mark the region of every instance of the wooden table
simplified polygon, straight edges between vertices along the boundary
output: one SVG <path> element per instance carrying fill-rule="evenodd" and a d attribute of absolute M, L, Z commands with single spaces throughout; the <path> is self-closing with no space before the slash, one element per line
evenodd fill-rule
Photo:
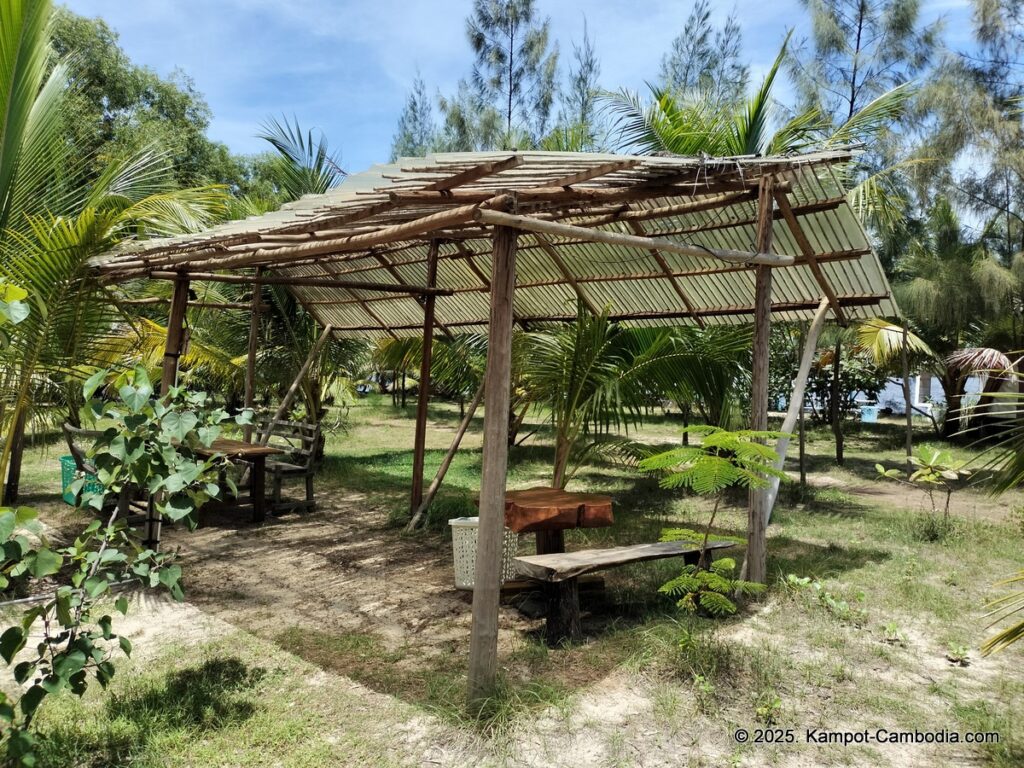
<path fill-rule="evenodd" d="M 533 488 L 525 490 L 507 492 L 505 499 L 505 522 L 507 527 L 516 532 L 532 532 L 536 534 L 537 555 L 564 554 L 564 530 L 574 528 L 608 527 L 613 523 L 611 498 L 605 495 L 568 492 L 557 488 Z M 579 642 L 582 638 L 580 618 L 578 581 L 575 577 L 545 584 L 548 602 L 546 635 L 549 645 L 558 645 L 564 642 Z"/>
<path fill-rule="evenodd" d="M 250 499 L 252 506 L 252 519 L 255 523 L 264 521 L 266 516 L 265 481 L 266 457 L 283 453 L 284 449 L 226 438 L 215 439 L 209 449 L 196 450 L 199 455 L 208 457 L 218 453 L 235 462 L 243 462 L 250 465 Z"/>

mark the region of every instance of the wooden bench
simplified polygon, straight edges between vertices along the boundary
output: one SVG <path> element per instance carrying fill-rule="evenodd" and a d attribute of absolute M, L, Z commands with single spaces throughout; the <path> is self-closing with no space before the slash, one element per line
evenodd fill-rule
<path fill-rule="evenodd" d="M 265 418 L 258 422 L 257 429 L 261 438 L 269 431 L 270 435 L 266 442 L 269 447 L 280 449 L 282 457 L 266 460 L 266 473 L 270 476 L 272 484 L 271 510 L 275 514 L 296 509 L 312 511 L 315 507 L 313 480 L 322 458 L 321 431 L 319 424 Z M 294 479 L 302 478 L 305 482 L 305 500 L 285 501 L 282 497 L 282 485 L 285 478 Z"/>
<path fill-rule="evenodd" d="M 518 575 L 547 584 L 548 604 L 546 635 L 549 645 L 558 645 L 566 641 L 577 642 L 582 639 L 580 619 L 578 578 L 583 575 L 606 569 L 652 560 L 683 556 L 685 564 L 697 564 L 701 547 L 687 542 L 677 541 L 633 545 L 602 549 L 595 549 L 517 557 L 514 561 Z M 732 547 L 734 543 L 726 541 L 708 541 L 707 553 Z"/>

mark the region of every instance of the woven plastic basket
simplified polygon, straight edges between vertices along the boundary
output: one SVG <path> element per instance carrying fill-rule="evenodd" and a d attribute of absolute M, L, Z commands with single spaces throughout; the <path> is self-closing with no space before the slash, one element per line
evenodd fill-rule
<path fill-rule="evenodd" d="M 77 500 L 75 494 L 68 491 L 68 487 L 76 478 L 78 474 L 77 466 L 73 457 L 69 455 L 60 456 L 62 491 L 62 497 L 65 502 L 70 505 L 75 505 Z M 93 474 L 86 472 L 86 482 L 82 489 L 83 492 L 102 492 L 104 488 Z"/>
<path fill-rule="evenodd" d="M 454 563 L 455 585 L 457 589 L 472 590 L 474 586 L 476 552 L 479 518 L 474 516 L 455 518 L 448 520 L 452 530 L 452 542 Z M 519 536 L 518 534 L 506 528 L 504 532 L 501 577 L 502 584 L 511 580 L 515 577 L 515 568 L 513 560 L 517 553 Z"/>

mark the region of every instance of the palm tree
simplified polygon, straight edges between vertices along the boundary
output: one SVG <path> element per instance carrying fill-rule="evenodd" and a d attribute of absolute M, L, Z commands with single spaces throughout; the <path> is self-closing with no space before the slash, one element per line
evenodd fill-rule
<path fill-rule="evenodd" d="M 653 99 L 648 105 L 635 93 L 625 90 L 605 97 L 614 113 L 618 114 L 621 149 L 646 154 L 732 156 L 782 154 L 844 146 L 869 141 L 883 133 L 904 111 L 912 92 L 910 84 L 896 87 L 881 95 L 852 115 L 835 129 L 816 107 L 804 110 L 776 125 L 778 108 L 772 94 L 778 73 L 786 57 L 790 33 L 757 91 L 742 103 L 716 101 L 713 92 L 674 93 L 665 89 L 649 86 Z M 841 170 L 848 182 L 848 199 L 863 220 L 890 226 L 903 215 L 903 201 L 896 189 L 895 179 L 913 160 L 880 169 L 866 168 L 854 160 Z"/>
<path fill-rule="evenodd" d="M 992 289 L 993 282 L 1002 277 L 1005 285 L 1010 271 L 996 262 L 980 242 L 965 238 L 958 217 L 947 199 L 938 198 L 928 213 L 924 234 L 911 242 L 906 255 L 897 266 L 897 280 L 893 286 L 897 300 L 919 329 L 919 336 L 932 354 L 925 360 L 940 382 L 946 399 L 946 408 L 942 428 L 942 435 L 948 438 L 960 430 L 964 413 L 962 405 L 967 379 L 973 375 L 994 370 L 1006 370 L 1011 362 L 1002 352 L 983 345 L 985 319 L 1000 307 L 1000 294 Z"/>
<path fill-rule="evenodd" d="M 719 390 L 734 391 L 743 366 L 739 361 L 747 354 L 747 343 L 739 333 L 717 351 L 710 354 L 701 331 L 686 329 L 629 328 L 610 320 L 607 307 L 600 315 L 591 315 L 581 303 L 574 323 L 550 330 L 530 332 L 525 359 L 524 385 L 530 399 L 552 423 L 554 433 L 553 486 L 561 488 L 585 462 L 602 453 L 634 456 L 637 450 L 627 440 L 613 436 L 612 432 L 639 424 L 646 406 L 667 396 L 701 403 L 721 413 L 729 399 Z"/>
<path fill-rule="evenodd" d="M 173 234 L 201 229 L 223 214 L 225 193 L 217 187 L 179 191 L 172 187 L 169 163 L 161 152 L 152 149 L 111 161 L 94 179 L 87 176 L 90 159 L 74 156 L 62 133 L 65 103 L 70 90 L 65 62 L 59 61 L 52 67 L 49 34 L 52 5 L 48 2 L 0 1 L 0 106 L 3 116 L 0 147 L 0 280 L 28 290 L 32 310 L 10 335 L 9 344 L 0 354 L 0 477 L 8 477 L 3 499 L 9 503 L 17 491 L 20 450 L 26 426 L 42 400 L 61 401 L 90 370 L 90 364 L 102 357 L 103 340 L 115 324 L 125 320 L 111 294 L 95 280 L 87 261 L 125 238 Z"/>

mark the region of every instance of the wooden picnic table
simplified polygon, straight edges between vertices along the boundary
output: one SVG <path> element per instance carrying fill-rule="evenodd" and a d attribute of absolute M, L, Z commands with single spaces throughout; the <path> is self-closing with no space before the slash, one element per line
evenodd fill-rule
<path fill-rule="evenodd" d="M 268 456 L 285 453 L 281 448 L 225 438 L 218 438 L 206 449 L 196 450 L 199 455 L 207 457 L 220 454 L 235 462 L 247 463 L 250 467 L 250 500 L 252 507 L 252 519 L 255 523 L 264 521 L 266 516 L 265 483 L 266 460 Z"/>
<path fill-rule="evenodd" d="M 557 555 L 565 552 L 564 533 L 565 529 L 606 527 L 613 524 L 612 499 L 607 495 L 568 492 L 563 489 L 540 487 L 523 490 L 505 492 L 505 525 L 513 531 L 523 533 L 533 532 L 536 536 L 536 550 L 538 555 Z M 574 578 L 545 584 L 548 602 L 547 621 L 547 636 L 549 644 L 557 645 L 565 641 L 577 642 L 582 639 L 580 616 L 578 581 Z"/>

